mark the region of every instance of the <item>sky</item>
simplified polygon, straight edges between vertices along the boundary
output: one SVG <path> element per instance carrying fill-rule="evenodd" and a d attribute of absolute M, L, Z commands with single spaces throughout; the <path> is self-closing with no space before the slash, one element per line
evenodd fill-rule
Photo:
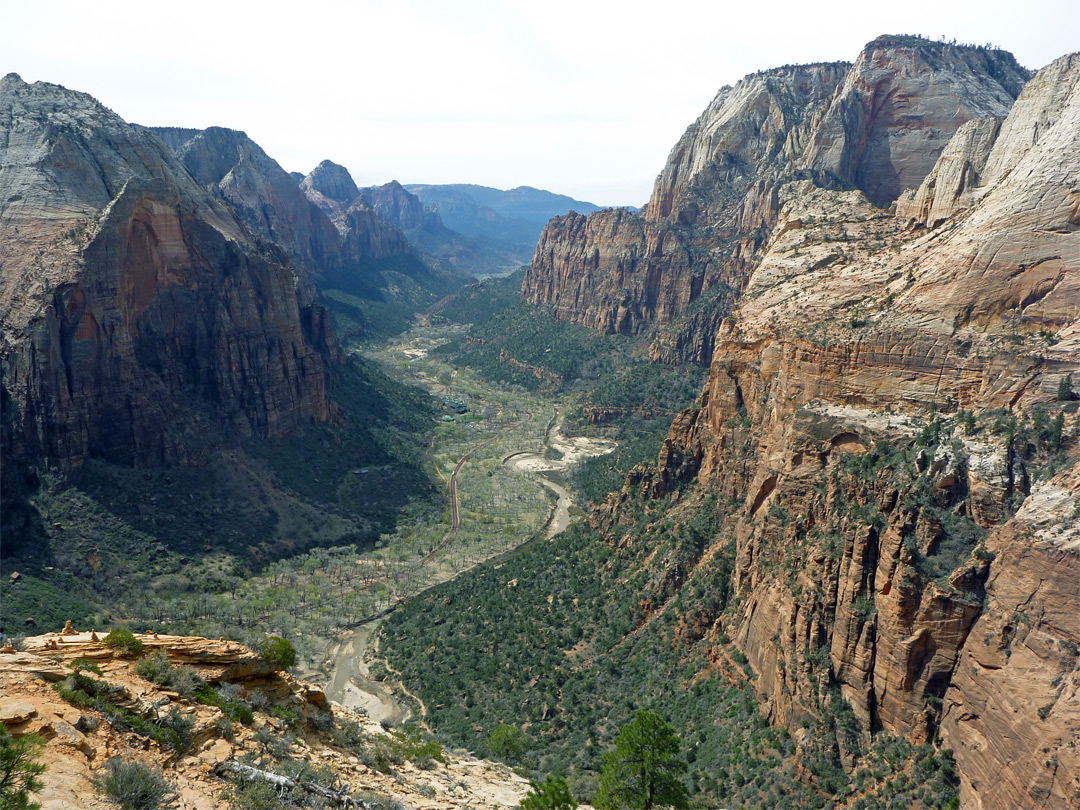
<path fill-rule="evenodd" d="M 1080 46 L 1080 3 L 1070 0 L 847 2 L 635 2 L 631 0 L 382 0 L 263 2 L 130 3 L 0 0 L 0 75 L 17 72 L 27 81 L 48 81 L 89 93 L 132 123 L 200 128 L 215 125 L 244 130 L 287 170 L 306 173 L 325 157 L 347 166 L 357 183 L 475 183 L 502 188 L 530 185 L 605 205 L 643 205 L 671 148 L 721 87 L 749 73 L 789 63 L 854 60 L 865 43 L 882 33 L 918 34 L 1003 47 L 1033 70 Z"/>

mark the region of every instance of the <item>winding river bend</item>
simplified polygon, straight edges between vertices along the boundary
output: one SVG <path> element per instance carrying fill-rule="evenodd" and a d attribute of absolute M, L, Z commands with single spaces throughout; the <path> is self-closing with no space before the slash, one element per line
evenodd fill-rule
<path fill-rule="evenodd" d="M 367 664 L 367 655 L 373 643 L 381 616 L 358 627 L 328 649 L 328 659 L 333 662 L 329 681 L 324 688 L 329 698 L 351 708 L 364 710 L 373 720 L 395 725 L 410 719 L 412 710 L 400 701 L 387 683 L 374 677 Z M 570 526 L 573 498 L 566 488 L 543 474 L 565 471 L 580 461 L 612 452 L 616 446 L 615 441 L 582 437 L 567 437 L 563 431 L 565 415 L 561 408 L 554 406 L 554 413 L 545 437 L 545 447 L 542 451 L 524 450 L 512 453 L 503 458 L 503 466 L 530 477 L 555 494 L 556 501 L 543 530 L 548 540 Z"/>

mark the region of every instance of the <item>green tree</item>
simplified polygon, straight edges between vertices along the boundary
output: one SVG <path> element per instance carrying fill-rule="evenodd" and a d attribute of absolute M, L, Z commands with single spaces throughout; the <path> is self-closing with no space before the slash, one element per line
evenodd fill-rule
<path fill-rule="evenodd" d="M 41 805 L 30 801 L 29 794 L 40 790 L 43 785 L 39 777 L 46 769 L 44 765 L 35 761 L 40 748 L 45 744 L 42 738 L 35 734 L 29 734 L 14 738 L 3 723 L 0 723 L 0 810 L 36 810 Z"/>
<path fill-rule="evenodd" d="M 974 412 L 967 410 L 960 410 L 958 414 L 958 422 L 963 426 L 965 434 L 970 435 L 974 433 L 976 429 L 976 421 Z"/>
<path fill-rule="evenodd" d="M 530 780 L 530 792 L 522 801 L 519 806 L 520 810 L 575 810 L 579 805 L 573 798 L 566 780 L 562 777 L 554 777 L 550 776 L 542 783 Z"/>
<path fill-rule="evenodd" d="M 673 727 L 655 712 L 639 709 L 631 723 L 620 730 L 613 752 L 604 755 L 595 806 L 604 810 L 620 810 L 625 807 L 634 810 L 650 810 L 655 807 L 688 808 L 687 791 L 679 776 L 687 770 L 687 765 L 680 755 L 681 743 Z"/>
<path fill-rule="evenodd" d="M 514 765 L 523 758 L 528 748 L 528 741 L 526 735 L 517 725 L 503 724 L 497 727 L 488 738 L 487 747 L 491 755 L 495 758 Z"/>
<path fill-rule="evenodd" d="M 1060 449 L 1063 441 L 1064 419 L 1064 414 L 1059 412 L 1051 422 L 1048 431 L 1048 437 L 1047 441 L 1048 445 L 1052 450 L 1056 451 Z"/>
<path fill-rule="evenodd" d="M 1072 384 L 1072 377 L 1070 373 L 1060 380 L 1057 392 L 1057 401 L 1062 402 L 1071 401 L 1073 397 Z"/>
<path fill-rule="evenodd" d="M 259 645 L 259 652 L 263 659 L 278 670 L 287 670 L 293 666 L 295 662 L 296 654 L 292 644 L 286 639 L 276 636 L 269 636 Z"/>

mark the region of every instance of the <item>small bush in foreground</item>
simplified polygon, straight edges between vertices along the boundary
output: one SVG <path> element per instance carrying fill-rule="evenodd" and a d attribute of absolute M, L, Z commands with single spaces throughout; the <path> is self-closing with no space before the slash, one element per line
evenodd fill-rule
<path fill-rule="evenodd" d="M 105 793 L 124 810 L 157 810 L 172 793 L 172 789 L 161 773 L 139 762 L 128 761 L 120 758 L 111 758 L 106 765 L 106 774 L 100 784 Z"/>
<path fill-rule="evenodd" d="M 279 797 L 277 788 L 267 782 L 251 782 L 239 784 L 226 794 L 231 810 L 286 810 L 287 804 Z"/>
<path fill-rule="evenodd" d="M 520 802 L 520 810 L 574 810 L 579 806 L 572 796 L 566 780 L 561 777 L 549 777 L 542 783 L 530 781 L 530 793 Z"/>
<path fill-rule="evenodd" d="M 205 683 L 193 667 L 183 665 L 177 666 L 170 663 L 167 651 L 162 649 L 139 660 L 134 667 L 136 674 L 151 682 L 167 688 L 172 689 L 182 696 L 189 699 L 197 695 L 200 687 Z"/>

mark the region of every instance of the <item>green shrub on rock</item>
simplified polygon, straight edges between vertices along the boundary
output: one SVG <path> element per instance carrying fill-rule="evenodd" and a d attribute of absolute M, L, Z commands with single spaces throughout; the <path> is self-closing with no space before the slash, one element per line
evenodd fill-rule
<path fill-rule="evenodd" d="M 160 772 L 141 763 L 112 757 L 106 764 L 106 773 L 101 782 L 101 787 L 108 796 L 124 810 L 157 810 L 173 792 L 171 787 Z"/>
<path fill-rule="evenodd" d="M 574 810 L 579 806 L 572 796 L 566 780 L 561 777 L 549 777 L 542 783 L 530 781 L 530 792 L 520 803 L 520 810 Z"/>
<path fill-rule="evenodd" d="M 259 647 L 260 654 L 265 661 L 279 670 L 286 670 L 294 666 L 296 655 L 294 647 L 287 639 L 275 636 L 270 636 L 261 643 Z"/>
<path fill-rule="evenodd" d="M 143 642 L 135 637 L 135 636 L 130 630 L 122 629 L 114 629 L 103 639 L 103 643 L 108 647 L 118 649 L 123 653 L 134 655 L 141 653 L 143 648 Z"/>

